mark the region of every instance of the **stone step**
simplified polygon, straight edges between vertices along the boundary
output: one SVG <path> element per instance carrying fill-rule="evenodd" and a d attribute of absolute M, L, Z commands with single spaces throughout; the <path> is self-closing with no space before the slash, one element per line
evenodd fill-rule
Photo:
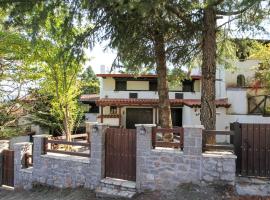
<path fill-rule="evenodd" d="M 101 179 L 99 187 L 95 190 L 97 198 L 98 197 L 103 197 L 118 198 L 131 198 L 135 196 L 136 194 L 136 183 L 134 182 L 120 179 L 110 178 L 106 178 L 102 180 Z"/>
<path fill-rule="evenodd" d="M 107 188 L 119 190 L 126 191 L 136 192 L 136 183 L 132 181 L 125 180 L 112 178 L 105 178 L 100 181 L 100 185 L 101 187 L 105 187 Z"/>
<path fill-rule="evenodd" d="M 124 198 L 129 199 L 133 198 L 136 194 L 136 192 L 129 191 L 125 191 L 121 190 L 108 188 L 104 187 L 99 187 L 95 190 L 96 196 L 96 197 L 101 198 Z"/>

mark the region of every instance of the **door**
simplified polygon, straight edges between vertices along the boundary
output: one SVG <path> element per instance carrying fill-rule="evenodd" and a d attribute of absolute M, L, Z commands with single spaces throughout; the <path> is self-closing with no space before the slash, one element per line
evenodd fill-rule
<path fill-rule="evenodd" d="M 176 127 L 174 126 L 182 127 L 182 108 L 171 108 L 171 112 L 172 122 L 173 126 Z"/>
<path fill-rule="evenodd" d="M 106 129 L 105 144 L 105 177 L 117 178 L 126 180 L 135 181 L 136 179 L 136 129 L 111 128 Z"/>
<path fill-rule="evenodd" d="M 3 162 L 2 171 L 2 185 L 5 185 L 13 187 L 14 185 L 14 151 L 10 150 L 3 150 L 2 154 L 3 156 L 2 164 Z"/>
<path fill-rule="evenodd" d="M 126 111 L 126 128 L 129 129 L 135 129 L 135 124 L 153 124 L 153 109 L 151 108 L 127 108 Z"/>
<path fill-rule="evenodd" d="M 235 133 L 234 137 L 235 153 L 237 156 L 236 166 L 237 168 L 237 173 L 241 175 L 241 176 L 270 177 L 270 124 L 249 124 L 243 123 L 241 124 L 237 123 L 233 123 L 231 126 Z"/>

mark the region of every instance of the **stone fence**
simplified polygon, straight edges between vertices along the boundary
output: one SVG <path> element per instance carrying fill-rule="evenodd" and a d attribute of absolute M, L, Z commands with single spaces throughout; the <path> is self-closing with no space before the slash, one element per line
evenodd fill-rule
<path fill-rule="evenodd" d="M 151 136 L 154 125 L 137 125 L 137 160 L 136 175 L 137 173 L 136 181 L 137 189 L 142 191 L 148 189 L 152 190 L 167 189 L 172 189 L 182 183 L 190 183 L 188 182 L 199 183 L 201 182 L 210 183 L 234 184 L 235 178 L 235 162 L 236 156 L 227 152 L 227 154 L 223 153 L 202 153 L 202 133 L 203 127 L 201 126 L 184 127 L 184 147 L 183 151 L 178 149 L 160 148 L 152 149 L 152 140 Z"/>
<path fill-rule="evenodd" d="M 18 189 L 19 188 L 30 189 L 33 184 L 40 184 L 58 187 L 61 188 L 68 188 L 83 187 L 93 189 L 98 186 L 99 182 L 104 176 L 104 153 L 105 131 L 107 127 L 106 125 L 96 124 L 91 124 L 96 126 L 96 128 L 92 130 L 91 137 L 91 154 L 90 158 L 51 153 L 49 154 L 44 154 L 44 138 L 49 137 L 45 135 L 34 136 L 33 155 L 33 167 L 23 169 L 23 156 L 26 152 L 30 152 L 31 143 L 19 143 L 14 146 L 15 153 L 14 158 L 15 169 L 14 176 L 14 187 Z"/>
<path fill-rule="evenodd" d="M 137 125 L 136 176 L 136 187 L 139 192 L 148 189 L 152 190 L 161 189 L 174 189 L 178 184 L 191 182 L 198 183 L 204 182 L 209 183 L 216 182 L 226 184 L 234 184 L 235 174 L 235 162 L 236 156 L 229 153 L 225 154 L 202 153 L 202 126 L 190 127 L 184 127 L 184 147 L 183 151 L 178 149 L 160 148 L 152 149 L 152 143 L 151 136 L 153 125 Z M 68 188 L 83 187 L 93 189 L 98 186 L 105 175 L 105 132 L 108 126 L 100 124 L 91 124 L 91 154 L 90 158 L 50 153 L 44 155 L 43 148 L 44 135 L 34 136 L 33 155 L 33 167 L 25 169 L 23 169 L 23 156 L 26 152 L 31 151 L 32 143 L 19 143 L 15 145 L 15 155 L 14 159 L 15 169 L 15 188 L 31 188 L 33 184 L 38 183 L 63 188 Z"/>

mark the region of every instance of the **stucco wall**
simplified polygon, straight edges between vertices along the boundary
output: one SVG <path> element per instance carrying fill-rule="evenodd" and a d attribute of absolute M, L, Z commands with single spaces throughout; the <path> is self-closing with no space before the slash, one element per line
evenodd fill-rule
<path fill-rule="evenodd" d="M 100 88 L 104 91 L 114 91 L 115 89 L 115 80 L 113 78 L 109 78 L 109 77 L 105 79 L 103 78 L 100 80 L 104 83 L 102 84 L 103 88 Z"/>
<path fill-rule="evenodd" d="M 228 109 L 228 113 L 233 114 L 247 114 L 248 112 L 248 107 L 247 96 L 246 89 L 236 88 L 230 88 L 232 89 L 227 89 L 227 93 L 228 101 L 231 105 L 232 106 Z"/>
<path fill-rule="evenodd" d="M 149 81 L 127 81 L 127 90 L 149 90 Z"/>
<path fill-rule="evenodd" d="M 106 124 L 110 125 L 111 126 L 119 126 L 119 118 L 103 118 L 103 123 Z M 101 118 L 99 118 L 98 117 L 97 122 L 101 123 Z"/>
<path fill-rule="evenodd" d="M 97 117 L 98 113 L 86 113 L 85 116 L 85 121 L 88 122 L 96 122 L 97 121 Z"/>
<path fill-rule="evenodd" d="M 233 65 L 236 69 L 234 71 L 230 70 L 226 70 L 225 74 L 226 78 L 226 86 L 236 86 L 237 84 L 237 76 L 241 74 L 243 74 L 245 77 L 246 83 L 251 81 L 255 74 L 255 67 L 258 65 L 259 61 L 257 60 L 247 60 L 243 62 L 238 61 L 234 62 Z"/>

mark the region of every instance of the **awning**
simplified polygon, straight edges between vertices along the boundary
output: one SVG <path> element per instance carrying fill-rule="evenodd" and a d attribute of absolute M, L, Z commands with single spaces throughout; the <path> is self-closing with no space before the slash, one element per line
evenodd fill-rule
<path fill-rule="evenodd" d="M 96 100 L 96 104 L 100 106 L 158 106 L 158 99 L 126 99 L 108 98 L 104 98 L 102 99 Z M 200 107 L 201 105 L 201 100 L 199 99 L 170 99 L 170 105 L 173 106 L 183 106 L 185 105 L 191 107 Z M 219 107 L 223 107 L 227 108 L 231 106 L 230 105 L 228 102 L 228 99 L 220 99 L 216 100 L 216 106 Z"/>

